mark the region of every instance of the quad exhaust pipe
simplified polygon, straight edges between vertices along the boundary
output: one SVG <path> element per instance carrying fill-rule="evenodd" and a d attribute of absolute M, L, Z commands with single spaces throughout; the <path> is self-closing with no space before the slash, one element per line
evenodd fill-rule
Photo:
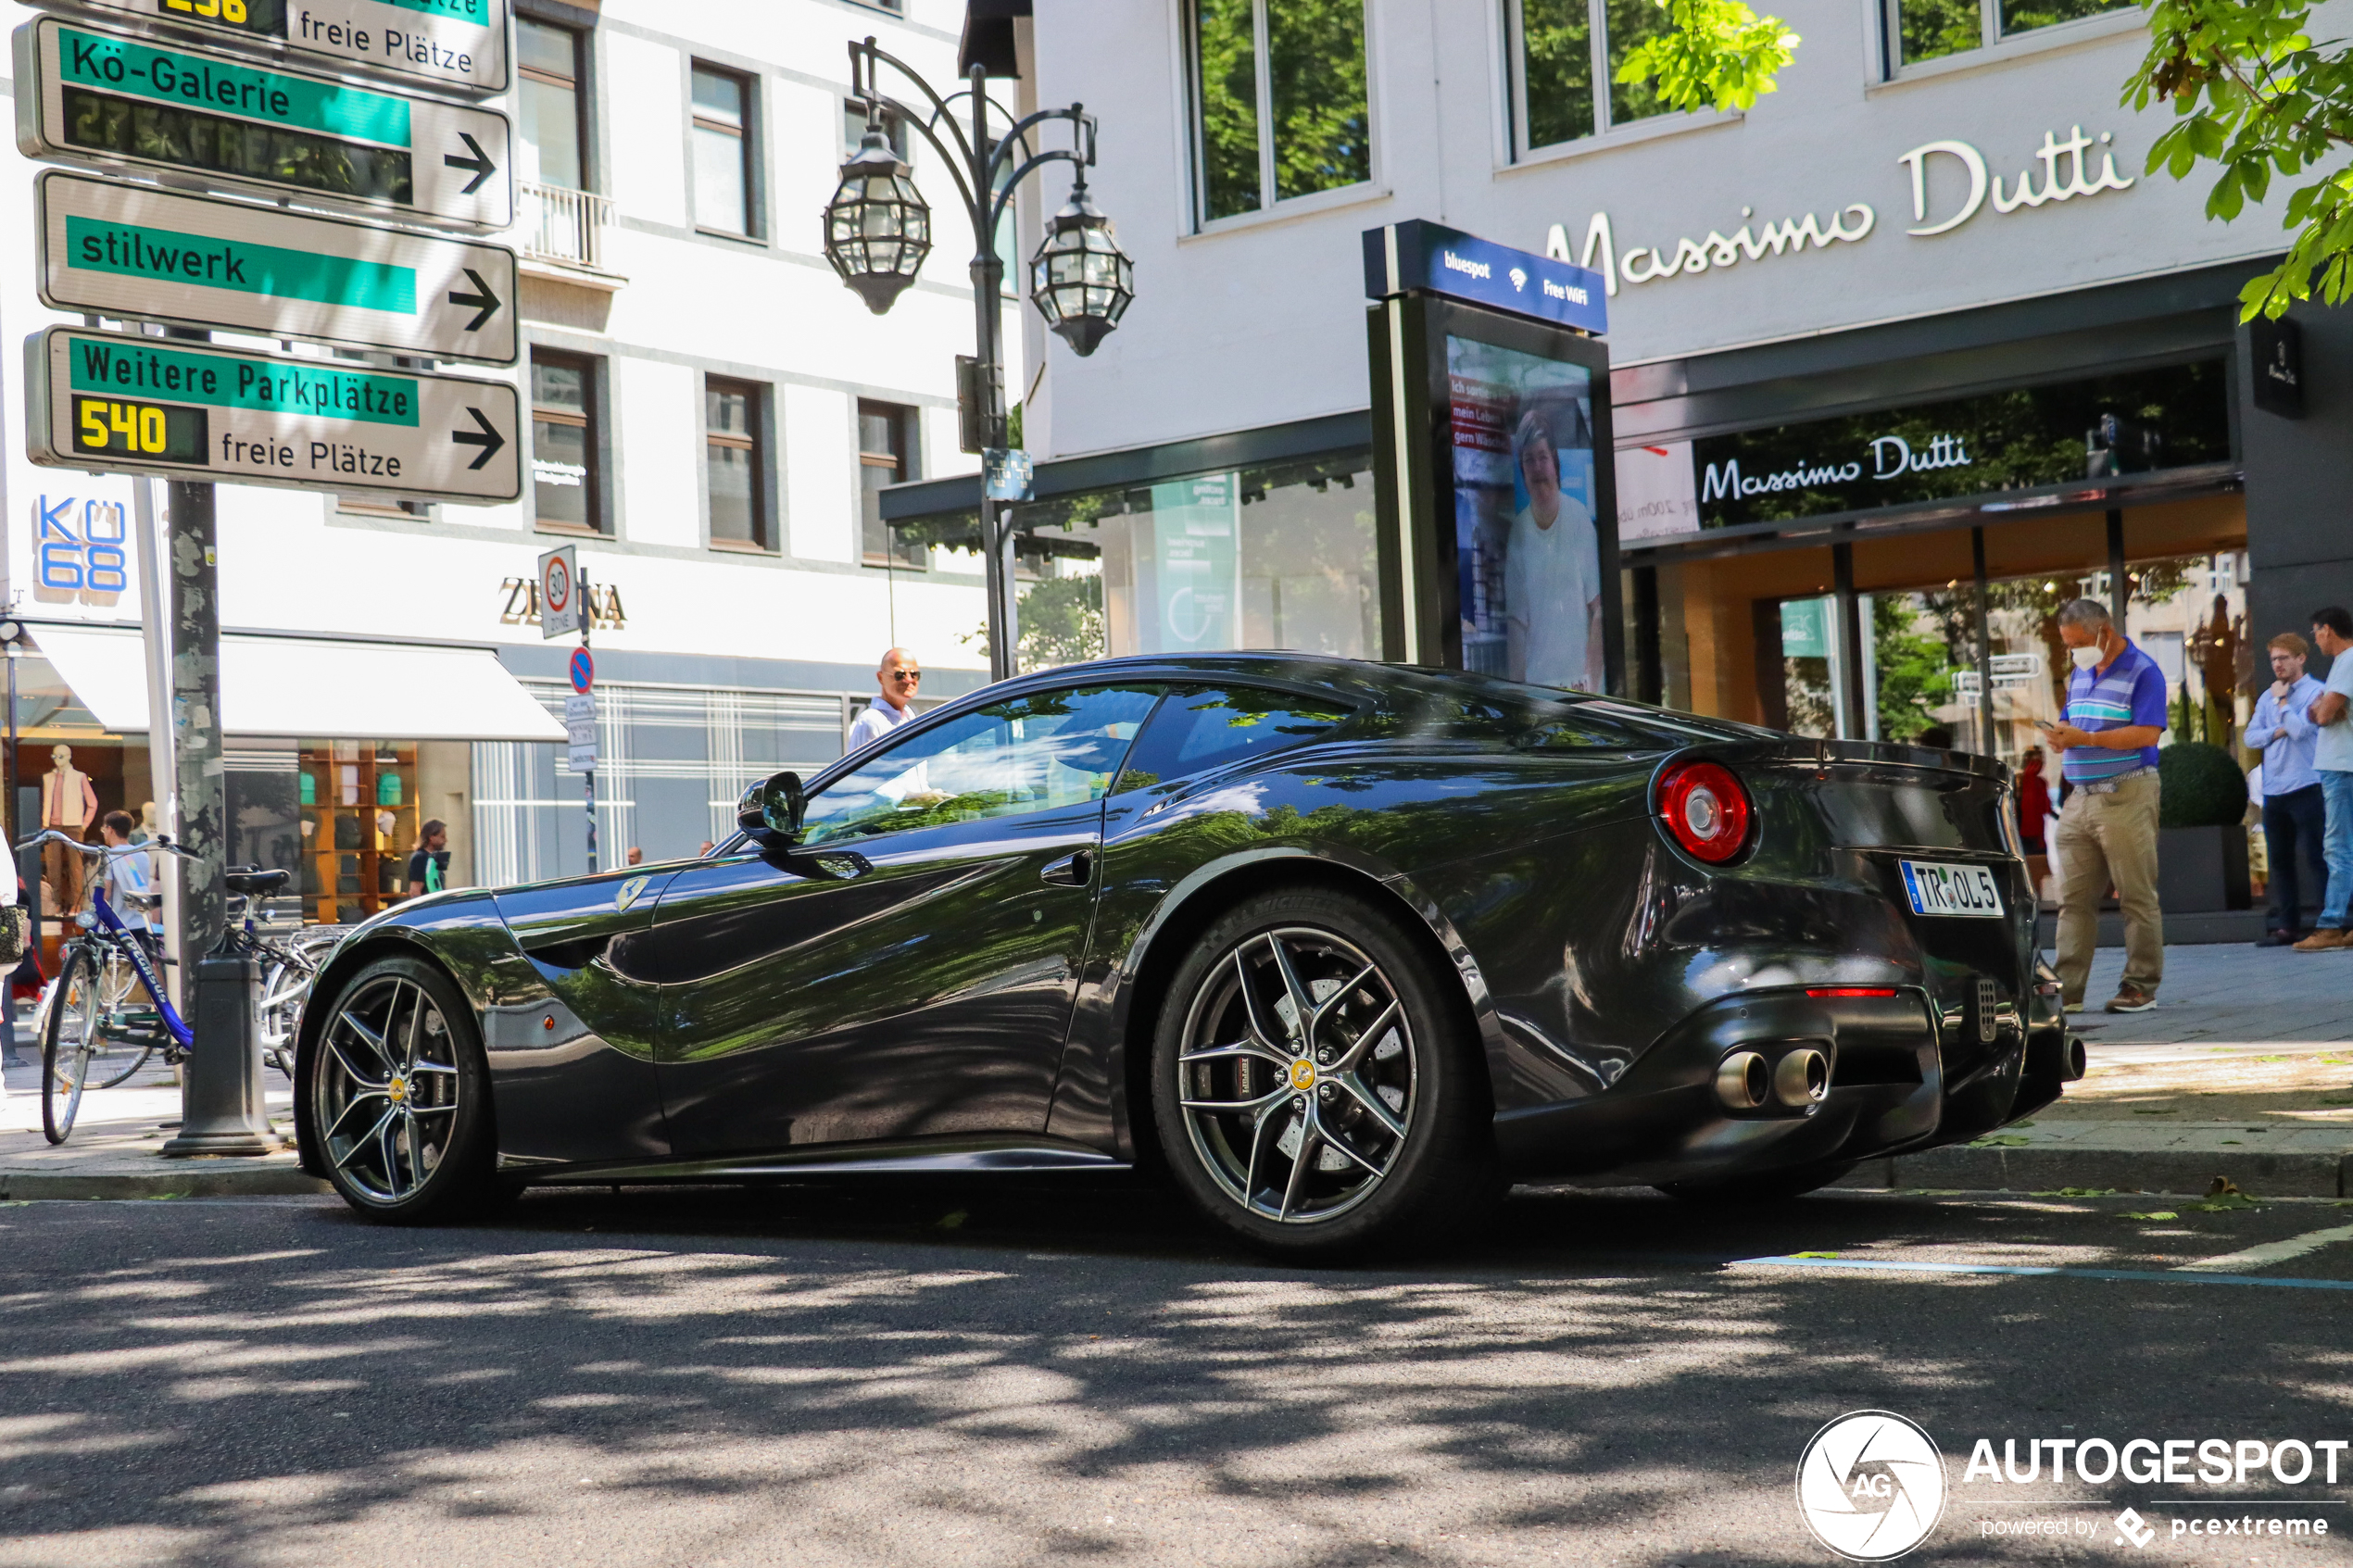
<path fill-rule="evenodd" d="M 1775 1063 L 1755 1050 L 1737 1051 L 1722 1060 L 1714 1083 L 1719 1101 L 1729 1110 L 1752 1112 L 1774 1102 L 1789 1110 L 1803 1110 L 1819 1103 L 1827 1094 L 1830 1079 L 1830 1059 L 1817 1047 L 1803 1047 L 1784 1052 Z"/>

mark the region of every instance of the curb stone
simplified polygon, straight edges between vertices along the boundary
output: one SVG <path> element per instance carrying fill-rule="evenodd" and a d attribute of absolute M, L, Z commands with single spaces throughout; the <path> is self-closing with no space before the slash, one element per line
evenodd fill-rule
<path fill-rule="evenodd" d="M 264 1196 L 306 1196 L 331 1193 L 330 1184 L 305 1174 L 290 1161 L 208 1160 L 192 1159 L 151 1171 L 125 1172 L 0 1170 L 0 1200 L 79 1199 L 140 1199 Z"/>
<path fill-rule="evenodd" d="M 2258 1196 L 2341 1198 L 2353 1192 L 2353 1156 L 2327 1153 L 2195 1150 L 2174 1151 L 2119 1150 L 2058 1147 L 1979 1148 L 1959 1145 L 1866 1161 L 1836 1185 L 1892 1189 L 1920 1187 L 1968 1190 L 2045 1191 L 2067 1186 L 2196 1196 L 2208 1192 L 2215 1177 L 2225 1175 Z"/>

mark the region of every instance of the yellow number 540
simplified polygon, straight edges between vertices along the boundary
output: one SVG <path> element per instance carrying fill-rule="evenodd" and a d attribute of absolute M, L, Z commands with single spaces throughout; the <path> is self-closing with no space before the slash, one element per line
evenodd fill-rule
<path fill-rule="evenodd" d="M 167 442 L 166 418 L 163 409 L 132 404 L 92 400 L 82 403 L 80 419 L 82 441 L 85 449 L 103 450 L 114 445 L 126 453 L 157 455 L 164 453 Z"/>
<path fill-rule="evenodd" d="M 220 19 L 234 23 L 243 23 L 248 19 L 245 0 L 162 0 L 165 10 L 209 19 Z"/>

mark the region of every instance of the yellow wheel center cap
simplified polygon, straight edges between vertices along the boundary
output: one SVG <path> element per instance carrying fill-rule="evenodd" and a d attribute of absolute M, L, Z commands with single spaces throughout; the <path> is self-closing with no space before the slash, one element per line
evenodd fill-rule
<path fill-rule="evenodd" d="M 1289 1070 L 1289 1078 L 1291 1085 L 1295 1090 L 1305 1091 L 1315 1086 L 1317 1075 L 1316 1066 L 1310 1059 L 1299 1058 L 1291 1063 Z"/>
<path fill-rule="evenodd" d="M 408 1085 L 404 1078 L 396 1075 L 387 1082 L 387 1095 L 389 1099 L 396 1104 L 405 1100 Z"/>

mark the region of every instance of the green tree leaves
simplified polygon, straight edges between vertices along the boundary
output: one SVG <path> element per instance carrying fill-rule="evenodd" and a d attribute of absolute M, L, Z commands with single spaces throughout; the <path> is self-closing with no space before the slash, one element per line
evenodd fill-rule
<path fill-rule="evenodd" d="M 2206 205 L 2208 217 L 2228 222 L 2266 196 L 2272 178 L 2315 175 L 2319 165 L 2353 142 L 2353 48 L 2338 39 L 2317 44 L 2309 32 L 2309 0 L 2153 0 L 2148 8 L 2150 50 L 2124 88 L 2123 102 L 2136 109 L 2170 101 L 2177 119 L 2153 144 L 2146 168 L 2185 179 L 2203 162 L 2220 168 Z M 2342 167 L 2294 188 L 2283 212 L 2283 226 L 2292 233 L 2286 256 L 2275 270 L 2251 280 L 2242 291 L 2243 318 L 2279 317 L 2296 301 L 2318 296 L 2334 306 L 2353 293 L 2353 168 Z"/>
<path fill-rule="evenodd" d="M 1629 84 L 1652 81 L 1656 97 L 1673 108 L 1688 110 L 1705 107 L 1746 110 L 1763 94 L 1775 91 L 1775 76 L 1792 60 L 1800 37 L 1777 18 L 1761 17 L 1740 0 L 1655 0 L 1671 26 L 1648 37 L 1626 54 L 1614 74 L 1617 82 Z"/>

